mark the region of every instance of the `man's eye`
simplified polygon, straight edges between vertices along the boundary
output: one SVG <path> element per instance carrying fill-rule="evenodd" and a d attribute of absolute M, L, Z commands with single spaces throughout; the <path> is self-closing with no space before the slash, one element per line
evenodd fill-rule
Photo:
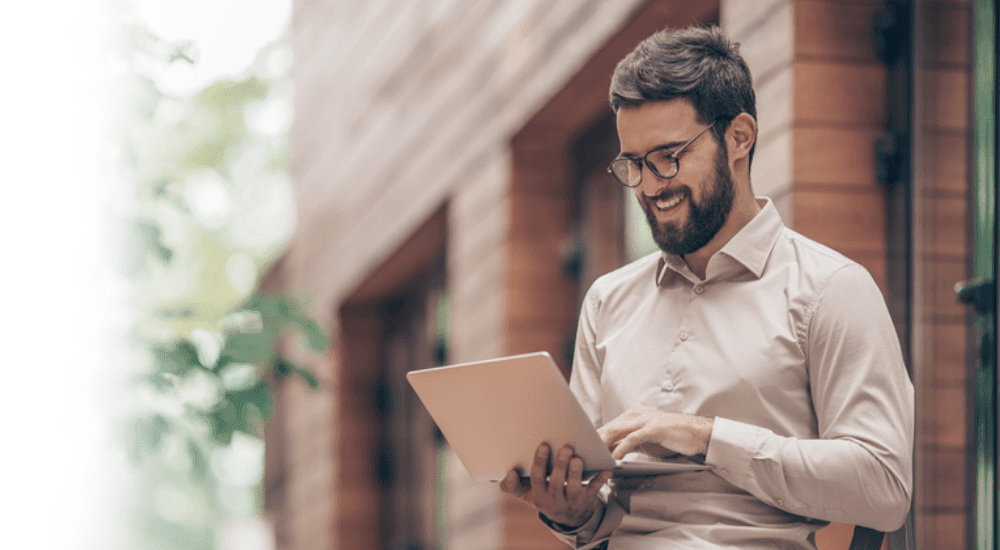
<path fill-rule="evenodd" d="M 648 158 L 654 162 L 668 160 L 672 159 L 676 154 L 671 150 L 656 150 L 649 154 Z"/>

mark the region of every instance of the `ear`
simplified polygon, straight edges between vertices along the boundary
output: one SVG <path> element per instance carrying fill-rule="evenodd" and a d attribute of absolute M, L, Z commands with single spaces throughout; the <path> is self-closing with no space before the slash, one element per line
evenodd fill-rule
<path fill-rule="evenodd" d="M 726 140 L 730 162 L 735 164 L 737 162 L 748 157 L 757 135 L 757 128 L 756 123 L 753 117 L 747 113 L 743 112 L 738 115 L 731 121 L 726 133 Z"/>

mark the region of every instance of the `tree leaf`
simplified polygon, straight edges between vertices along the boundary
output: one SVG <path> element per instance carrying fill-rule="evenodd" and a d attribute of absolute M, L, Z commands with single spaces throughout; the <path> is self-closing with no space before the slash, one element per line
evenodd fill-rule
<path fill-rule="evenodd" d="M 190 456 L 192 463 L 191 475 L 196 482 L 203 482 L 207 477 L 209 470 L 207 457 L 198 442 L 193 439 L 189 438 L 187 442 L 188 452 Z"/>
<path fill-rule="evenodd" d="M 274 362 L 274 369 L 279 381 L 293 374 L 299 376 L 308 386 L 311 390 L 315 391 L 320 389 L 321 385 L 318 379 L 310 369 L 297 364 L 283 356 L 279 356 Z"/>
<path fill-rule="evenodd" d="M 289 324 L 296 326 L 304 333 L 306 344 L 311 351 L 318 353 L 324 352 L 329 348 L 330 339 L 319 323 L 309 315 L 295 298 L 285 295 L 277 295 L 272 298 L 274 303 L 274 310 L 280 318 L 282 326 Z"/>
<path fill-rule="evenodd" d="M 179 340 L 167 346 L 154 346 L 151 350 L 155 360 L 158 372 L 163 373 L 181 376 L 193 369 L 201 367 L 195 346 L 189 341 L 185 340 Z"/>
<path fill-rule="evenodd" d="M 220 359 L 223 355 L 229 362 L 259 364 L 266 361 L 271 357 L 277 341 L 277 334 L 273 327 L 269 327 L 266 322 L 263 330 L 257 333 L 242 333 L 238 332 L 229 334 L 221 352 Z"/>
<path fill-rule="evenodd" d="M 323 353 L 329 348 L 330 342 L 330 338 L 320 327 L 318 323 L 310 319 L 303 318 L 299 323 L 305 334 L 308 346 L 314 353 Z"/>
<path fill-rule="evenodd" d="M 298 367 L 296 367 L 295 373 L 304 380 L 311 390 L 318 391 L 321 387 L 319 380 L 315 376 L 309 369 Z"/>
<path fill-rule="evenodd" d="M 174 387 L 174 382 L 167 376 L 163 373 L 158 372 L 140 376 L 135 379 L 137 383 L 145 383 L 152 387 L 158 391 L 163 391 Z"/>
<path fill-rule="evenodd" d="M 239 411 L 235 405 L 227 399 L 223 399 L 211 412 L 207 413 L 206 417 L 209 422 L 212 438 L 221 444 L 227 446 L 231 443 L 234 430 L 240 429 L 242 419 Z"/>
<path fill-rule="evenodd" d="M 135 221 L 133 228 L 134 233 L 138 239 L 138 245 L 142 251 L 152 254 L 165 263 L 169 263 L 174 253 L 162 243 L 162 233 L 159 226 L 147 221 Z"/>
<path fill-rule="evenodd" d="M 273 368 L 276 376 L 279 381 L 292 374 L 295 370 L 295 365 L 282 356 L 278 356 L 273 363 Z"/>
<path fill-rule="evenodd" d="M 133 421 L 127 430 L 127 446 L 126 451 L 132 463 L 139 463 L 147 457 L 158 452 L 162 443 L 163 436 L 170 431 L 170 423 L 162 416 L 158 414 L 142 417 Z"/>
<path fill-rule="evenodd" d="M 270 417 L 273 408 L 270 387 L 262 381 L 246 389 L 227 392 L 224 397 L 233 404 L 239 412 L 241 418 L 237 429 L 252 435 L 257 423 L 265 420 Z"/>

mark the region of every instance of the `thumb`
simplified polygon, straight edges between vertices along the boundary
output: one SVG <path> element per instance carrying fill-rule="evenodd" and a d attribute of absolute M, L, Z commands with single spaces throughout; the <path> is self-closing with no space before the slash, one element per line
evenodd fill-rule
<path fill-rule="evenodd" d="M 502 491 L 512 494 L 518 497 L 522 496 L 529 488 L 523 486 L 520 477 L 515 470 L 510 470 L 504 479 L 500 482 L 500 487 Z"/>

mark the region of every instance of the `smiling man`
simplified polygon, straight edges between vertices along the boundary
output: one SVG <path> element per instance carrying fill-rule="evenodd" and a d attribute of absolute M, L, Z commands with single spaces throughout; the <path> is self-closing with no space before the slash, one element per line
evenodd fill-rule
<path fill-rule="evenodd" d="M 913 391 L 881 292 L 867 271 L 855 262 L 786 228 L 770 200 L 753 196 L 749 172 L 758 130 L 750 72 L 737 49 L 716 27 L 653 34 L 620 62 L 611 81 L 611 107 L 616 113 L 621 152 L 608 169 L 624 185 L 633 189 L 661 250 L 596 280 L 582 306 L 570 386 L 617 459 L 635 451 L 659 457 L 683 455 L 711 466 L 708 470 L 644 478 L 611 479 L 606 471 L 584 483 L 581 462 L 569 447 L 553 450 L 541 444 L 527 481 L 512 471 L 500 486 L 538 509 L 541 520 L 572 547 L 623 549 L 762 548 L 815 549 L 814 532 L 831 520 L 888 530 L 902 526 L 909 508 L 912 483 Z"/>

